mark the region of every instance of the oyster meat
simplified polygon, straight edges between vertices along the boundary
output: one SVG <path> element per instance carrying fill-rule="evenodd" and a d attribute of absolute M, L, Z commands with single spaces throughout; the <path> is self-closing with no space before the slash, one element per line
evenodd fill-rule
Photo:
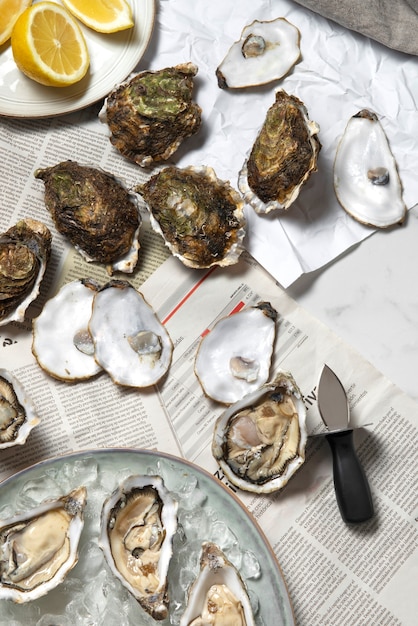
<path fill-rule="evenodd" d="M 28 513 L 16 516 L 7 520 L 0 521 L 0 599 L 10 599 L 17 603 L 23 603 L 41 597 L 62 582 L 67 574 L 78 561 L 78 545 L 84 522 L 83 517 L 87 494 L 85 487 L 79 487 L 59 499 L 46 501 Z"/>
<path fill-rule="evenodd" d="M 100 120 L 108 125 L 110 132 L 110 141 L 123 156 L 144 168 L 159 162 L 166 161 L 178 148 L 183 141 L 197 132 L 201 124 L 201 109 L 192 99 L 193 79 L 199 69 L 193 63 L 185 63 L 156 71 L 145 71 L 135 75 L 127 81 L 117 87 L 109 94 L 99 115 Z"/>
<path fill-rule="evenodd" d="M 302 186 L 317 169 L 317 159 L 321 146 L 317 136 L 319 129 L 318 125 L 309 119 L 306 107 L 297 97 L 287 94 L 283 89 L 276 92 L 275 103 L 269 108 L 263 125 L 256 139 L 249 156 L 239 174 L 238 186 L 246 201 L 260 214 L 268 213 L 275 209 L 288 209 L 298 196 Z"/>
<path fill-rule="evenodd" d="M 93 340 L 95 359 L 117 384 L 141 388 L 156 384 L 167 372 L 171 362 L 173 347 L 171 339 L 166 329 L 142 295 L 128 281 L 112 280 L 101 288 L 94 296 L 92 313 L 89 323 L 89 331 Z"/>
<path fill-rule="evenodd" d="M 59 232 L 70 241 L 86 260 L 106 264 L 110 273 L 114 271 L 132 272 L 137 262 L 139 245 L 138 238 L 141 221 L 136 196 L 125 189 L 122 183 L 112 175 L 96 168 L 80 165 L 73 161 L 65 161 L 51 167 L 35 171 L 35 177 L 42 180 L 45 185 L 45 203 Z"/>
<path fill-rule="evenodd" d="M 0 326 L 13 321 L 23 322 L 28 305 L 38 296 L 40 287 L 51 252 L 51 232 L 42 222 L 29 218 L 21 220 L 0 236 Z"/>
<path fill-rule="evenodd" d="M 267 302 L 261 302 L 254 306 L 248 307 L 217 321 L 211 331 L 202 337 L 195 359 L 195 373 L 206 395 L 216 401 L 226 404 L 230 404 L 240 399 L 245 395 L 255 390 L 268 380 L 276 332 L 277 311 Z"/>
<path fill-rule="evenodd" d="M 153 176 L 143 185 L 138 186 L 137 190 L 142 196 L 148 207 L 152 227 L 163 236 L 167 246 L 174 256 L 178 257 L 186 266 L 194 268 L 208 268 L 215 265 L 226 266 L 237 262 L 242 251 L 246 225 L 242 198 L 228 183 L 218 179 L 213 169 L 209 167 L 188 167 L 183 169 L 170 166 Z"/>
<path fill-rule="evenodd" d="M 211 542 L 205 542 L 202 546 L 202 550 L 200 562 L 200 571 L 194 583 L 190 588 L 186 608 L 180 620 L 180 626 L 255 626 L 255 620 L 248 594 L 243 580 L 238 571 L 227 558 L 217 545 Z"/>
<path fill-rule="evenodd" d="M 89 321 L 91 316 L 94 297 L 100 287 L 92 279 L 82 279 L 68 283 L 61 288 L 56 295 L 46 302 L 40 315 L 33 320 L 33 331 L 32 351 L 40 367 L 50 375 L 60 380 L 71 381 L 87 379 L 95 375 L 102 370 L 101 366 L 97 363 L 94 357 L 94 344 L 88 328 Z"/>
<path fill-rule="evenodd" d="M 386 228 L 395 224 L 400 224 L 405 220 L 407 209 L 402 197 L 402 187 L 395 160 L 391 151 L 386 134 L 377 116 L 374 112 L 365 109 L 350 118 L 337 149 L 334 165 L 334 188 L 339 202 L 348 214 L 359 222 L 369 226 L 381 228 Z"/>
<path fill-rule="evenodd" d="M 177 528 L 177 503 L 168 492 L 161 477 L 155 476 L 138 475 L 129 477 L 119 486 L 105 502 L 102 509 L 100 543 L 109 567 L 114 574 L 138 601 L 145 611 L 157 620 L 164 620 L 168 615 L 168 585 L 167 574 L 172 552 L 172 541 Z"/>
<path fill-rule="evenodd" d="M 31 399 L 29 398 L 22 385 L 16 377 L 5 369 L 0 369 L 0 449 L 19 444 L 24 444 L 32 428 L 37 425 L 40 421 Z"/>
<path fill-rule="evenodd" d="M 281 17 L 270 21 L 261 21 L 255 20 L 244 28 L 238 41 L 234 42 L 224 59 L 217 69 L 216 74 L 220 88 L 240 88 L 264 84 L 280 79 L 287 74 L 300 58 L 300 33 L 297 27 L 284 18 Z"/>
<path fill-rule="evenodd" d="M 289 479 L 304 462 L 307 435 L 306 422 L 306 412 L 300 391 L 291 375 L 285 372 L 279 372 L 271 383 L 267 383 L 231 406 L 218 418 L 215 426 L 212 447 L 212 453 L 226 476 L 231 483 L 244 490 L 257 493 L 270 493 L 278 490 L 285 486 Z"/>

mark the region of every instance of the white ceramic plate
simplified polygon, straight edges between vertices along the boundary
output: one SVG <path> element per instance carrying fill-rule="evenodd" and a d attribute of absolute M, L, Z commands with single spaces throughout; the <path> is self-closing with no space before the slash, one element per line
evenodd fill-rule
<path fill-rule="evenodd" d="M 238 498 L 229 489 L 207 472 L 193 464 L 173 456 L 144 450 L 122 449 L 104 449 L 78 452 L 41 462 L 12 476 L 0 485 L 0 518 L 5 518 L 22 508 L 28 510 L 43 499 L 57 497 L 82 484 L 87 487 L 87 507 L 85 513 L 85 523 L 80 542 L 78 563 L 62 583 L 42 598 L 23 605 L 16 605 L 8 601 L 1 601 L 0 624 L 8 624 L 15 620 L 19 623 L 36 624 L 33 613 L 39 618 L 43 617 L 42 624 L 52 623 L 67 624 L 117 623 L 102 616 L 113 609 L 117 613 L 122 604 L 125 617 L 119 624 L 156 624 L 145 613 L 105 566 L 104 558 L 97 543 L 102 502 L 125 477 L 136 473 L 159 474 L 178 502 L 179 529 L 183 529 L 175 539 L 172 572 L 169 576 L 169 591 L 172 605 L 183 611 L 186 589 L 196 576 L 191 570 L 191 563 L 198 565 L 202 541 L 207 540 L 216 541 L 231 559 L 228 547 L 234 553 L 253 554 L 259 565 L 259 576 L 254 576 L 243 563 L 239 568 L 253 599 L 259 606 L 256 616 L 256 626 L 294 626 L 293 613 L 279 565 L 271 548 L 261 529 Z M 84 610 L 79 606 L 91 602 L 90 617 L 76 622 L 73 613 Z M 75 599 L 74 590 L 84 589 L 85 597 Z M 97 599 L 90 598 L 90 593 L 102 590 L 106 598 L 100 593 Z M 162 626 L 170 623 L 168 619 L 161 622 Z"/>
<path fill-rule="evenodd" d="M 80 24 L 85 36 L 90 55 L 90 68 L 87 75 L 79 82 L 72 86 L 63 88 L 47 87 L 33 81 L 20 72 L 14 62 L 10 42 L 0 46 L 0 115 L 15 117 L 36 118 L 58 115 L 81 109 L 105 97 L 114 86 L 126 78 L 134 69 L 145 52 L 152 34 L 155 16 L 155 0 L 131 0 L 135 25 L 132 29 L 110 34 L 100 34 Z"/>

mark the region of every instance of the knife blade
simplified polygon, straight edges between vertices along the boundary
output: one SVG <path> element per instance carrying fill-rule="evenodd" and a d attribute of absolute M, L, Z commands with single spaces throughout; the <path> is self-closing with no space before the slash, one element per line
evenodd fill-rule
<path fill-rule="evenodd" d="M 318 406 L 321 417 L 328 431 L 325 435 L 331 449 L 333 460 L 333 473 L 335 493 L 341 516 L 346 523 L 357 523 L 366 521 L 374 515 L 374 509 L 369 484 L 363 468 L 356 453 L 353 438 L 353 429 L 349 427 L 349 406 L 345 390 L 341 382 L 332 369 L 324 365 L 318 385 Z"/>

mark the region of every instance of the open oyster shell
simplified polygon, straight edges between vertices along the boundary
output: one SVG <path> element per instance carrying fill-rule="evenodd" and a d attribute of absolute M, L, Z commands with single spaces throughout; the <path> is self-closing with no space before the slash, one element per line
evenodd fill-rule
<path fill-rule="evenodd" d="M 395 224 L 400 224 L 405 220 L 407 209 L 402 197 L 402 187 L 395 160 L 392 153 L 384 130 L 376 114 L 365 108 L 350 118 L 343 135 L 338 145 L 334 165 L 334 187 L 338 200 L 347 213 L 361 223 L 378 228 L 386 228 Z"/>
<path fill-rule="evenodd" d="M 233 44 L 216 71 L 219 88 L 240 88 L 264 84 L 280 79 L 287 74 L 300 58 L 300 34 L 299 29 L 283 17 L 270 21 L 261 21 L 255 20 L 244 28 L 238 41 Z"/>
<path fill-rule="evenodd" d="M 143 167 L 148 167 L 156 163 L 167 160 L 178 148 L 183 141 L 198 131 L 201 124 L 201 108 L 192 101 L 193 79 L 199 69 L 193 63 L 185 63 L 176 66 L 156 71 L 145 71 L 135 75 L 117 87 L 109 94 L 99 115 L 99 119 L 108 126 L 110 133 L 110 141 L 123 156 Z"/>
<path fill-rule="evenodd" d="M 30 432 L 40 421 L 32 401 L 28 396 L 19 380 L 10 372 L 4 369 L 0 369 L 0 449 L 24 444 Z"/>
<path fill-rule="evenodd" d="M 87 261 L 95 261 L 109 266 L 108 271 L 132 272 L 137 263 L 139 246 L 138 237 L 141 220 L 136 196 L 127 191 L 121 182 L 112 175 L 96 168 L 81 165 L 71 160 L 43 169 L 38 169 L 34 175 L 45 183 L 45 203 L 59 232 L 70 241 Z"/>
<path fill-rule="evenodd" d="M 172 552 L 172 541 L 177 528 L 177 511 L 178 505 L 167 490 L 161 477 L 136 475 L 128 478 L 118 487 L 104 503 L 101 515 L 101 531 L 99 541 L 110 569 L 137 600 L 147 613 L 157 620 L 164 620 L 168 615 L 168 583 L 167 574 Z"/>
<path fill-rule="evenodd" d="M 290 373 L 278 372 L 273 381 L 264 385 L 231 406 L 218 418 L 215 426 L 212 447 L 212 453 L 226 476 L 231 483 L 244 490 L 257 493 L 269 493 L 279 490 L 285 486 L 289 479 L 304 462 L 307 436 L 306 421 L 306 411 L 299 388 Z"/>
<path fill-rule="evenodd" d="M 47 500 L 31 511 L 0 522 L 0 599 L 10 599 L 17 603 L 23 603 L 41 597 L 62 582 L 67 574 L 78 561 L 78 545 L 84 522 L 83 517 L 87 494 L 85 487 L 78 487 L 68 494 L 56 500 Z"/>
<path fill-rule="evenodd" d="M 156 384 L 166 373 L 171 363 L 173 345 L 168 332 L 144 297 L 127 281 L 111 280 L 94 295 L 93 307 L 88 328 L 94 343 L 94 353 L 96 361 L 111 377 L 116 384 L 142 388 Z"/>
<path fill-rule="evenodd" d="M 180 168 L 170 166 L 153 176 L 143 185 L 138 185 L 137 190 L 142 196 L 149 210 L 151 224 L 154 230 L 163 236 L 167 246 L 174 256 L 178 257 L 186 266 L 194 268 L 208 268 L 215 265 L 226 266 L 237 262 L 242 251 L 246 224 L 242 200 L 238 192 L 231 187 L 229 183 L 218 179 L 213 169 L 207 166 Z"/>
<path fill-rule="evenodd" d="M 7 231 L 0 235 L 0 326 L 13 321 L 23 322 L 28 305 L 38 296 L 40 287 L 51 252 L 51 233 L 45 224 L 33 219 L 27 218 L 21 220 Z"/>
<path fill-rule="evenodd" d="M 32 330 L 33 334 L 32 351 L 40 367 L 50 375 L 58 379 L 67 381 L 84 380 L 92 377 L 102 370 L 101 366 L 97 363 L 94 357 L 94 344 L 89 331 L 88 326 L 92 311 L 94 297 L 100 287 L 92 279 L 83 279 L 70 282 L 63 286 L 56 295 L 47 301 L 38 317 L 33 320 Z"/>
<path fill-rule="evenodd" d="M 269 108 L 263 125 L 256 139 L 249 156 L 239 174 L 238 186 L 246 201 L 260 214 L 268 213 L 275 209 L 288 209 L 298 196 L 303 185 L 317 169 L 317 159 L 321 146 L 317 136 L 320 127 L 309 119 L 306 107 L 297 97 L 287 94 L 283 89 L 276 92 L 275 103 Z"/>
<path fill-rule="evenodd" d="M 195 373 L 206 395 L 216 401 L 226 404 L 231 404 L 237 401 L 247 394 L 257 389 L 268 380 L 270 370 L 276 332 L 277 313 L 270 303 L 260 302 L 255 306 L 245 308 L 240 311 L 219 320 L 208 334 L 204 335 L 198 348 L 195 360 Z"/>
<path fill-rule="evenodd" d="M 196 580 L 190 588 L 186 608 L 179 622 L 180 626 L 232 625 L 237 626 L 255 626 L 255 620 L 246 588 L 243 580 L 238 571 L 226 557 L 217 545 L 211 542 L 205 542 L 202 546 L 202 550 L 200 562 L 200 571 Z"/>

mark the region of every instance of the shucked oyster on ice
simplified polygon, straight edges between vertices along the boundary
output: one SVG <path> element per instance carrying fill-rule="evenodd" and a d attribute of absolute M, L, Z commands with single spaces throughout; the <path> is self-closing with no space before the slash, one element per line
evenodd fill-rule
<path fill-rule="evenodd" d="M 33 219 L 27 218 L 21 220 L 7 231 L 0 235 L 0 326 L 13 321 L 23 322 L 25 312 L 30 303 L 38 296 L 40 287 L 50 255 L 52 238 L 49 230 L 43 223 Z"/>
<path fill-rule="evenodd" d="M 40 422 L 32 402 L 22 385 L 16 377 L 5 369 L 0 369 L 0 449 L 19 444 L 24 444 L 32 428 Z"/>
<path fill-rule="evenodd" d="M 270 493 L 278 490 L 285 486 L 289 479 L 304 462 L 307 435 L 306 422 L 306 411 L 299 388 L 291 375 L 285 372 L 279 372 L 273 381 L 264 385 L 229 407 L 218 419 L 215 426 L 212 444 L 212 453 L 226 476 L 231 483 L 244 490 L 257 493 Z"/>
<path fill-rule="evenodd" d="M 226 557 L 217 545 L 211 542 L 205 542 L 202 546 L 202 550 L 200 562 L 200 571 L 189 592 L 186 608 L 180 620 L 180 626 L 255 626 L 255 619 L 245 585 L 238 571 Z"/>
<path fill-rule="evenodd" d="M 208 268 L 215 265 L 225 266 L 236 263 L 243 249 L 242 242 L 245 236 L 245 228 L 246 224 L 242 198 L 227 182 L 219 180 L 211 167 L 188 167 L 183 169 L 170 166 L 153 176 L 143 185 L 138 186 L 137 190 L 142 196 L 150 212 L 150 219 L 153 229 L 161 234 L 172 254 L 180 259 L 186 266 L 194 268 Z"/>
<path fill-rule="evenodd" d="M 317 136 L 319 129 L 318 125 L 309 119 L 306 107 L 297 97 L 287 94 L 283 89 L 276 92 L 275 103 L 269 108 L 263 125 L 256 139 L 249 156 L 239 175 L 238 186 L 246 201 L 260 214 L 267 213 L 275 209 L 288 209 L 298 196 L 302 186 L 317 169 L 317 159 L 321 146 Z"/>
<path fill-rule="evenodd" d="M 0 599 L 10 599 L 17 603 L 23 603 L 41 597 L 62 582 L 67 574 L 78 561 L 78 545 L 84 522 L 83 518 L 87 493 L 85 487 L 78 487 L 68 494 L 56 500 L 45 501 L 31 511 L 0 522 Z"/>
<path fill-rule="evenodd" d="M 376 114 L 365 109 L 350 118 L 343 135 L 338 146 L 334 166 L 334 187 L 338 200 L 347 213 L 361 223 L 374 227 L 385 228 L 395 224 L 400 224 L 405 220 L 407 209 L 402 197 L 402 187 L 395 160 L 392 153 L 384 130 Z"/>
<path fill-rule="evenodd" d="M 298 28 L 282 17 L 269 21 L 261 21 L 255 20 L 244 28 L 238 41 L 233 44 L 216 71 L 219 88 L 240 88 L 268 83 L 281 78 L 287 74 L 300 58 L 300 33 Z"/>
<path fill-rule="evenodd" d="M 172 541 L 177 528 L 177 511 L 178 505 L 167 490 L 161 477 L 157 476 L 138 475 L 129 477 L 118 487 L 104 503 L 101 515 L 100 545 L 111 570 L 122 583 L 138 601 L 145 611 L 158 621 L 167 618 L 169 601 L 167 588 L 168 584 L 167 574 L 172 552 Z"/>
<path fill-rule="evenodd" d="M 185 63 L 156 71 L 144 71 L 118 86 L 109 94 L 99 115 L 100 120 L 108 125 L 110 132 L 110 141 L 123 156 L 143 167 L 148 167 L 156 163 L 167 160 L 178 148 L 183 141 L 198 131 L 201 124 L 201 108 L 192 101 L 193 79 L 199 69 L 193 63 Z"/>
<path fill-rule="evenodd" d="M 127 191 L 120 181 L 112 175 L 96 168 L 80 165 L 73 161 L 65 161 L 51 167 L 35 171 L 35 177 L 45 182 L 45 203 L 59 232 L 70 241 L 87 261 L 94 261 L 112 266 L 110 271 L 132 272 L 137 262 L 139 245 L 138 237 L 141 220 L 135 195 Z"/>

